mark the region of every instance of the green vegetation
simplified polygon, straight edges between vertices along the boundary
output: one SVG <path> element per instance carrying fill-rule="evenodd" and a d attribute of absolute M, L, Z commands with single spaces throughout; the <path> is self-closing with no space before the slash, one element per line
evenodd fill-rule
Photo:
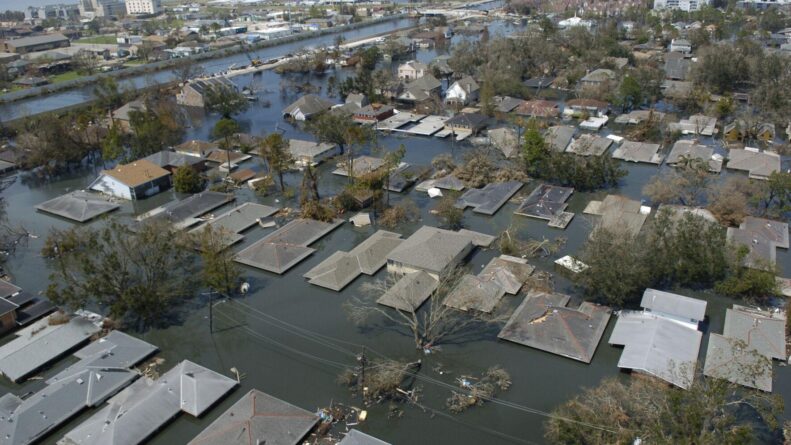
<path fill-rule="evenodd" d="M 95 36 L 80 38 L 73 43 L 80 44 L 117 44 L 116 36 L 112 35 L 99 35 Z"/>
<path fill-rule="evenodd" d="M 175 191 L 181 193 L 197 193 L 204 189 L 204 181 L 196 171 L 196 170 L 188 166 L 184 166 L 177 169 L 173 175 L 173 182 Z"/>
<path fill-rule="evenodd" d="M 82 76 L 76 71 L 68 71 L 63 73 L 62 73 L 49 77 L 50 82 L 53 84 L 70 81 L 78 78 Z"/>

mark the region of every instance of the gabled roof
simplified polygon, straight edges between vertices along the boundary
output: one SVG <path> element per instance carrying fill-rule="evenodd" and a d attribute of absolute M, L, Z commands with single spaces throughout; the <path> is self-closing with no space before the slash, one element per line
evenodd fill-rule
<path fill-rule="evenodd" d="M 419 91 L 428 92 L 432 91 L 441 87 L 441 82 L 432 75 L 428 74 L 412 81 L 406 85 L 406 90 L 411 91 Z"/>
<path fill-rule="evenodd" d="M 558 103 L 545 100 L 531 100 L 522 102 L 517 108 L 515 113 L 522 115 L 540 117 L 555 117 L 559 115 L 560 111 Z"/>
<path fill-rule="evenodd" d="M 439 284 L 438 280 L 427 273 L 422 271 L 407 273 L 402 277 L 385 292 L 377 301 L 377 303 L 407 312 L 415 312 L 431 295 L 437 288 Z"/>
<path fill-rule="evenodd" d="M 728 169 L 747 171 L 750 178 L 755 179 L 768 179 L 771 174 L 781 170 L 781 157 L 777 154 L 772 152 L 764 151 L 763 152 L 751 149 L 731 149 L 728 156 L 728 161 L 726 165 Z"/>
<path fill-rule="evenodd" d="M 466 76 L 451 84 L 451 89 L 454 85 L 461 87 L 464 91 L 469 93 L 477 91 L 481 88 L 476 81 L 470 76 Z"/>
<path fill-rule="evenodd" d="M 457 126 L 468 127 L 474 129 L 483 127 L 488 120 L 488 117 L 482 114 L 478 113 L 458 113 L 450 119 L 445 122 L 445 126 Z"/>
<path fill-rule="evenodd" d="M 520 99 L 508 96 L 495 96 L 494 100 L 496 108 L 496 111 L 503 113 L 508 113 L 512 111 L 525 101 Z"/>
<path fill-rule="evenodd" d="M 669 165 L 673 165 L 681 163 L 685 159 L 698 159 L 708 163 L 709 172 L 720 172 L 722 168 L 722 160 L 713 158 L 714 149 L 710 147 L 698 144 L 690 140 L 678 140 L 673 146 L 665 161 Z"/>
<path fill-rule="evenodd" d="M 308 94 L 301 97 L 284 109 L 282 113 L 285 115 L 293 115 L 299 112 L 306 116 L 317 114 L 330 109 L 335 104 L 328 100 L 312 94 Z"/>
<path fill-rule="evenodd" d="M 182 411 L 196 417 L 201 415 L 238 384 L 236 381 L 189 361 L 185 360 L 175 366 L 155 381 L 145 378 L 140 379 L 111 399 L 105 407 L 66 434 L 63 441 L 65 445 L 132 445 L 142 443 L 165 424 Z"/>
<path fill-rule="evenodd" d="M 188 445 L 257 445 L 261 444 L 284 445 L 298 445 L 302 440 L 318 422 L 319 418 L 315 414 L 255 389 L 245 395 L 192 440 Z"/>
<path fill-rule="evenodd" d="M 199 156 L 205 156 L 211 151 L 218 148 L 218 144 L 217 143 L 199 140 L 190 140 L 173 147 L 179 152 L 183 152 L 193 154 Z"/>
<path fill-rule="evenodd" d="M 659 144 L 654 144 L 641 142 L 625 141 L 613 151 L 612 158 L 633 162 L 640 162 L 656 164 L 661 164 L 663 157 L 662 155 L 658 153 L 661 147 Z"/>
<path fill-rule="evenodd" d="M 546 134 L 547 141 L 551 149 L 555 151 L 564 152 L 572 140 L 576 130 L 573 127 L 562 125 L 550 127 L 547 131 Z"/>
<path fill-rule="evenodd" d="M 125 165 L 120 164 L 111 170 L 103 170 L 102 174 L 109 176 L 115 179 L 128 187 L 133 188 L 147 183 L 163 177 L 169 176 L 170 172 L 145 159 L 141 159 Z"/>
<path fill-rule="evenodd" d="M 167 167 L 174 167 L 191 166 L 199 163 L 204 160 L 199 156 L 194 156 L 167 150 L 163 150 L 146 157 L 144 159 L 164 168 Z"/>
<path fill-rule="evenodd" d="M 480 312 L 491 313 L 505 293 L 504 289 L 496 283 L 490 280 L 477 276 L 466 274 L 461 277 L 457 284 L 442 302 L 446 305 L 466 312 L 471 310 Z"/>
<path fill-rule="evenodd" d="M 336 144 L 294 139 L 289 139 L 289 149 L 293 157 L 308 157 L 313 158 L 329 151 L 334 150 L 337 146 Z"/>
<path fill-rule="evenodd" d="M 566 202 L 573 192 L 574 188 L 556 186 L 545 184 L 541 184 L 532 191 L 515 212 L 515 214 L 542 219 L 551 220 L 552 218 L 565 210 L 567 206 Z"/>
<path fill-rule="evenodd" d="M 585 83 L 598 83 L 613 80 L 616 78 L 615 72 L 609 69 L 597 69 L 582 77 L 581 81 Z"/>

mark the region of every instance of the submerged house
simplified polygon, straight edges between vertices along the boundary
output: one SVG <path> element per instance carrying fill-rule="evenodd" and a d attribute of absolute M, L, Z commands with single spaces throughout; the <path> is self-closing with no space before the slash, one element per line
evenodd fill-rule
<path fill-rule="evenodd" d="M 334 105 L 331 101 L 312 94 L 308 94 L 298 99 L 293 103 L 284 109 L 282 113 L 284 118 L 289 119 L 293 119 L 299 121 L 305 121 L 316 115 L 328 110 Z"/>
<path fill-rule="evenodd" d="M 297 167 L 304 167 L 309 165 L 313 166 L 325 160 L 340 154 L 341 152 L 339 146 L 336 144 L 295 139 L 289 139 L 289 150 Z"/>
<path fill-rule="evenodd" d="M 465 105 L 474 102 L 478 101 L 480 87 L 476 81 L 470 76 L 467 76 L 453 83 L 446 92 L 445 102 Z"/>
<path fill-rule="evenodd" d="M 402 275 L 414 272 L 424 272 L 432 276 L 436 279 L 447 273 L 462 261 L 472 250 L 476 244 L 475 232 L 452 231 L 429 226 L 423 226 L 387 255 L 387 268 L 389 272 Z"/>
<path fill-rule="evenodd" d="M 218 92 L 229 91 L 237 92 L 237 86 L 227 78 L 222 76 L 206 79 L 202 79 L 189 82 L 184 85 L 176 96 L 176 100 L 179 105 L 202 108 L 206 107 L 208 95 L 214 90 Z"/>
<path fill-rule="evenodd" d="M 431 75 L 429 74 L 416 79 L 405 86 L 404 92 L 399 95 L 398 99 L 404 102 L 416 103 L 425 101 L 431 98 L 435 94 L 439 94 L 441 87 L 441 82 Z"/>
<path fill-rule="evenodd" d="M 99 177 L 90 184 L 89 189 L 97 191 L 116 197 L 129 200 L 142 199 L 157 194 L 171 186 L 171 172 L 145 159 L 141 159 L 132 163 L 119 165 L 115 169 L 102 171 Z"/>

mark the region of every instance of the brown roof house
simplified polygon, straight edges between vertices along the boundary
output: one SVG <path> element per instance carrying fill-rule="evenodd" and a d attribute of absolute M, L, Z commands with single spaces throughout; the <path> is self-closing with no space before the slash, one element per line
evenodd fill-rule
<path fill-rule="evenodd" d="M 131 163 L 117 166 L 111 170 L 104 170 L 95 181 L 88 188 L 97 191 L 116 197 L 131 200 L 142 199 L 156 194 L 171 186 L 171 173 L 150 161 L 143 159 Z"/>
<path fill-rule="evenodd" d="M 207 93 L 212 90 L 227 91 L 237 91 L 236 85 L 225 77 L 216 77 L 214 78 L 197 80 L 186 83 L 181 90 L 176 96 L 177 103 L 182 106 L 186 106 L 204 108 L 206 104 Z"/>
<path fill-rule="evenodd" d="M 557 117 L 560 113 L 559 105 L 555 102 L 543 100 L 530 100 L 524 102 L 516 108 L 516 113 L 519 115 L 534 117 L 540 117 L 544 118 Z"/>

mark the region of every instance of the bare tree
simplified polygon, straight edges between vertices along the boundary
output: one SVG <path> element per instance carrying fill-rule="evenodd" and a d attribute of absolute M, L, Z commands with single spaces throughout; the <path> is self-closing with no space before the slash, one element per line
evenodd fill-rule
<path fill-rule="evenodd" d="M 420 285 L 404 286 L 397 292 L 391 292 L 394 304 L 398 309 L 377 304 L 377 299 L 394 286 L 400 277 L 390 273 L 386 278 L 363 285 L 363 293 L 344 303 L 344 309 L 351 321 L 359 325 L 366 325 L 377 318 L 383 319 L 397 326 L 412 335 L 417 349 L 429 349 L 451 339 L 460 340 L 462 335 L 481 331 L 486 326 L 503 322 L 508 318 L 496 310 L 491 314 L 473 311 L 463 312 L 445 304 L 446 299 L 464 273 L 463 269 L 456 268 L 439 277 L 435 290 L 431 292 L 425 303 L 421 301 Z"/>

